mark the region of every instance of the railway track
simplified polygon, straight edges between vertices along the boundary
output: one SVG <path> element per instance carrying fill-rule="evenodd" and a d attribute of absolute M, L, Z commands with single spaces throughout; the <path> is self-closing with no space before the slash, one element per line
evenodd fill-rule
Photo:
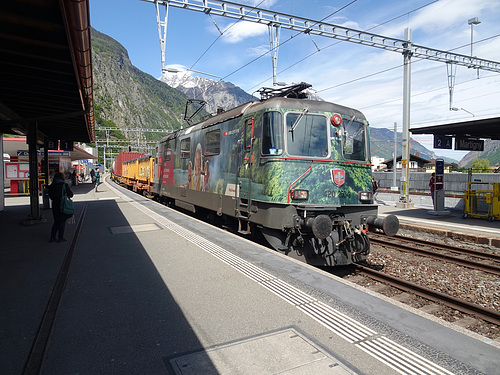
<path fill-rule="evenodd" d="M 401 236 L 389 237 L 380 234 L 370 233 L 369 237 L 372 244 L 393 248 L 397 250 L 406 252 L 417 253 L 431 258 L 443 260 L 457 264 L 466 267 L 486 272 L 500 276 L 500 254 L 496 253 L 489 253 L 468 248 L 463 248 L 445 244 L 440 244 L 417 239 L 402 237 Z"/>
<path fill-rule="evenodd" d="M 491 309 L 475 304 L 453 296 L 440 292 L 388 274 L 380 272 L 360 264 L 354 264 L 361 275 L 378 281 L 382 283 L 419 296 L 424 298 L 444 305 L 467 314 L 471 314 L 490 323 L 500 326 L 500 313 Z"/>

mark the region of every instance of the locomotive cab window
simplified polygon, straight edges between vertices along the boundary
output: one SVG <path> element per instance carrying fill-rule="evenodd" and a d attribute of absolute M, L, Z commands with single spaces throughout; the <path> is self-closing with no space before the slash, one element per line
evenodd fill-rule
<path fill-rule="evenodd" d="M 290 112 L 286 114 L 287 150 L 288 154 L 295 156 L 318 157 L 325 157 L 329 156 L 328 137 L 328 125 L 327 118 L 321 115 L 305 114 L 306 110 L 302 112 Z"/>
<path fill-rule="evenodd" d="M 262 155 L 278 155 L 282 154 L 283 150 L 283 142 L 282 119 L 280 112 L 265 112 L 263 116 L 262 144 Z"/>
<path fill-rule="evenodd" d="M 220 136 L 221 132 L 220 129 L 215 129 L 217 130 L 210 131 L 205 134 L 205 156 L 218 155 L 220 152 Z"/>
<path fill-rule="evenodd" d="M 164 145 L 164 159 L 168 161 L 171 160 L 171 141 L 167 141 Z"/>
<path fill-rule="evenodd" d="M 344 119 L 342 126 L 343 126 L 342 136 L 343 150 L 343 154 L 345 159 L 365 161 L 366 159 L 366 139 L 365 128 L 364 124 L 356 121 L 355 122 L 353 118 L 348 120 Z"/>
<path fill-rule="evenodd" d="M 190 157 L 190 138 L 185 138 L 180 141 L 180 148 L 181 158 L 186 159 Z"/>

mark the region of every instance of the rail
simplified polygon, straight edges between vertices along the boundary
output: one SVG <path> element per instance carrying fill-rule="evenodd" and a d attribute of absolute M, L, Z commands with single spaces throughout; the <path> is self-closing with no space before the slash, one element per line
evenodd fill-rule
<path fill-rule="evenodd" d="M 455 247 L 450 245 L 438 244 L 416 239 L 408 238 L 404 238 L 400 236 L 394 237 L 389 237 L 370 233 L 370 240 L 372 244 L 390 246 L 400 251 L 418 253 L 428 257 L 448 261 L 465 267 L 479 270 L 497 275 L 500 275 L 500 266 L 498 264 L 490 264 L 463 258 L 449 254 L 449 252 L 479 258 L 482 260 L 500 262 L 500 254 L 488 253 L 471 249 Z M 436 252 L 438 251 L 443 251 L 448 253 Z M 426 246 L 423 248 L 418 246 Z"/>
<path fill-rule="evenodd" d="M 358 264 L 354 263 L 360 272 L 375 280 L 383 282 L 402 290 L 410 292 L 432 301 L 443 303 L 445 305 L 460 311 L 477 316 L 486 321 L 500 326 L 500 313 L 496 311 L 483 307 L 438 291 L 392 276 Z"/>

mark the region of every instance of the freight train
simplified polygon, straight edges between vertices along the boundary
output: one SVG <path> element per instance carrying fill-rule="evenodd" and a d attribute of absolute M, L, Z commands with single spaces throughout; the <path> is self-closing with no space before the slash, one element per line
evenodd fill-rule
<path fill-rule="evenodd" d="M 400 225 L 396 216 L 390 215 L 384 219 L 377 216 L 377 206 L 373 200 L 369 143 L 369 128 L 367 120 L 360 111 L 329 102 L 308 100 L 303 92 L 307 85 L 301 84 L 290 88 L 262 92 L 262 101 L 253 101 L 210 117 L 192 126 L 174 132 L 161 139 L 156 146 L 155 155 L 150 157 L 128 153 L 121 153 L 115 161 L 112 175 L 115 180 L 161 202 L 193 212 L 205 212 L 213 220 L 219 218 L 227 225 L 232 224 L 240 233 L 251 236 L 259 231 L 274 249 L 285 254 L 301 258 L 310 264 L 325 266 L 345 265 L 366 260 L 370 250 L 370 243 L 366 233 L 369 227 L 381 229 L 388 235 L 395 235 Z"/>

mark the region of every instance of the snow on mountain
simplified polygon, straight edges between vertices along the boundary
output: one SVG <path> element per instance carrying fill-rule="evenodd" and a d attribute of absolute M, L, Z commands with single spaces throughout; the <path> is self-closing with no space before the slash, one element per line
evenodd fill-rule
<path fill-rule="evenodd" d="M 172 73 L 167 72 L 158 79 L 166 83 L 170 86 L 179 90 L 185 94 L 189 98 L 203 100 L 207 102 L 206 110 L 210 113 L 216 113 L 218 108 L 222 107 L 225 111 L 245 103 L 257 99 L 240 88 L 229 82 L 212 80 L 208 78 L 196 76 L 192 76 L 189 72 Z"/>

